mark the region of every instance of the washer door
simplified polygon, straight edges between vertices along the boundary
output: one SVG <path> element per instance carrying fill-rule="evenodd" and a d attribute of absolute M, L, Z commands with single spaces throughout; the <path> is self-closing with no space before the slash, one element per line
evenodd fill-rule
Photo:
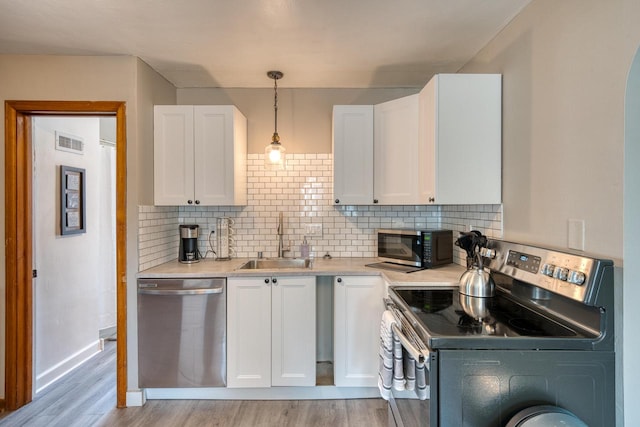
<path fill-rule="evenodd" d="M 589 427 L 572 413 L 559 407 L 548 405 L 544 405 L 527 408 L 518 412 L 515 416 L 510 419 L 505 427 Z"/>

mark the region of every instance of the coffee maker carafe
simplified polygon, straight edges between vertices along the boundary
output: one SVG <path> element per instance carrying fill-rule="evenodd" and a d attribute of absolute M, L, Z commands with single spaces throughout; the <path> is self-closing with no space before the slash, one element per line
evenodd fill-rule
<path fill-rule="evenodd" d="M 199 262 L 199 258 L 200 258 L 197 245 L 199 226 L 194 224 L 179 225 L 180 232 L 179 255 L 179 262 L 184 263 L 194 263 Z"/>

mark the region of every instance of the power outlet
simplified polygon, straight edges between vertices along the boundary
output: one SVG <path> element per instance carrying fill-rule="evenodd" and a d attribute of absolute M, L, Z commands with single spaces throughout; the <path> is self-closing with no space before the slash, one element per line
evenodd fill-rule
<path fill-rule="evenodd" d="M 323 233 L 323 228 L 322 223 L 308 223 L 310 224 L 305 224 L 304 228 L 306 236 L 310 236 L 321 237 Z"/>
<path fill-rule="evenodd" d="M 209 224 L 208 225 L 208 233 L 209 235 L 213 233 L 215 236 L 216 230 L 216 225 L 215 223 L 211 223 Z"/>

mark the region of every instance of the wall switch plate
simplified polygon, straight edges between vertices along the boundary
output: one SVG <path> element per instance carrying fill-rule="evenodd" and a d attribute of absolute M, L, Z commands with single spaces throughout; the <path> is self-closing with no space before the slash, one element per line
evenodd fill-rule
<path fill-rule="evenodd" d="M 323 233 L 323 228 L 322 223 L 309 223 L 304 226 L 306 236 L 312 236 L 321 237 Z"/>
<path fill-rule="evenodd" d="M 585 221 L 581 219 L 568 219 L 568 248 L 577 250 L 584 251 L 585 229 Z"/>

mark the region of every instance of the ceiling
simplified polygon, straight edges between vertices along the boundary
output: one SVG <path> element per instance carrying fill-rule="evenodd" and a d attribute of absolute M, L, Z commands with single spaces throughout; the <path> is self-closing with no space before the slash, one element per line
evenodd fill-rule
<path fill-rule="evenodd" d="M 274 82 L 265 75 L 268 70 L 281 70 L 285 77 L 277 83 L 281 87 L 346 88 L 421 87 L 437 72 L 456 72 L 484 46 L 532 0 L 46 0 L 30 1 L 0 0 L 0 54 L 111 55 L 131 55 L 139 57 L 179 88 L 196 87 L 272 87 Z"/>

